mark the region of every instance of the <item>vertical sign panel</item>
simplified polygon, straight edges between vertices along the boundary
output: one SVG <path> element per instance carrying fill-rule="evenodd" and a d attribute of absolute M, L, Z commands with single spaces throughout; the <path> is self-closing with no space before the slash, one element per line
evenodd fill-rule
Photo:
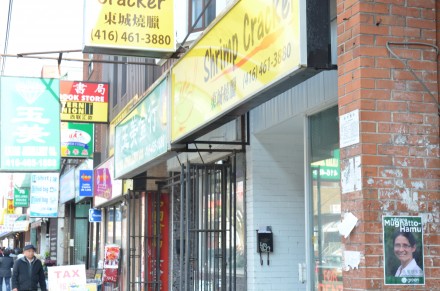
<path fill-rule="evenodd" d="M 39 172 L 58 171 L 60 167 L 60 147 L 59 80 L 54 79 L 36 78 L 10 77 L 0 77 L 0 93 L 1 109 L 0 113 L 1 125 L 1 131 L 0 148 L 1 152 L 0 163 L 0 169 L 4 171 L 14 171 Z"/>
<path fill-rule="evenodd" d="M 62 122 L 61 125 L 61 156 L 67 158 L 93 158 L 94 142 L 94 124 L 90 123 L 84 123 Z"/>
<path fill-rule="evenodd" d="M 58 217 L 58 203 L 59 181 L 59 173 L 45 173 L 43 174 L 32 174 L 31 177 L 30 200 L 30 217 Z"/>

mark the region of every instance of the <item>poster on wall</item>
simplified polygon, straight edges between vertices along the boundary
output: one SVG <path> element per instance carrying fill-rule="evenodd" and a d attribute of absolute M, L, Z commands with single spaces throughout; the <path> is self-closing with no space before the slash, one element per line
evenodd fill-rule
<path fill-rule="evenodd" d="M 75 290 L 84 290 L 86 283 L 86 278 L 85 265 L 68 265 L 64 266 L 58 266 L 48 267 L 48 290 L 68 291 Z"/>
<path fill-rule="evenodd" d="M 385 285 L 423 285 L 425 282 L 423 246 L 423 229 L 422 218 L 418 216 L 383 216 L 383 223 L 384 259 L 384 275 Z"/>
<path fill-rule="evenodd" d="M 103 276 L 103 282 L 116 283 L 117 283 L 118 277 L 118 273 L 120 254 L 120 246 L 115 244 L 109 244 L 105 246 L 104 258 L 104 262 L 103 269 L 104 267 Z"/>

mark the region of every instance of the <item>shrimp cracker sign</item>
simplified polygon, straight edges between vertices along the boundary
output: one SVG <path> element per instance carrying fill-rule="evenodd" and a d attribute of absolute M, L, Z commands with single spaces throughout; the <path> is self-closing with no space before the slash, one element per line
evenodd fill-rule
<path fill-rule="evenodd" d="M 108 111 L 109 89 L 109 83 L 98 83 L 75 81 L 60 81 L 61 121 L 70 121 L 92 123 L 104 123 L 108 122 Z"/>
<path fill-rule="evenodd" d="M 116 55 L 128 55 L 150 57 L 162 57 L 169 56 L 175 51 L 174 26 L 174 0 L 90 0 L 85 2 L 84 21 L 84 52 L 91 53 L 104 53 Z"/>
<path fill-rule="evenodd" d="M 386 285 L 423 285 L 425 281 L 423 245 L 423 229 L 422 218 L 418 216 L 383 216 L 384 256 L 384 279 Z"/>
<path fill-rule="evenodd" d="M 301 47 L 300 32 L 300 1 L 292 1 L 243 0 L 236 3 L 223 18 L 218 21 L 179 61 L 172 69 L 172 142 L 177 141 L 207 123 L 212 122 L 249 100 L 263 89 L 274 84 L 300 68 Z"/>

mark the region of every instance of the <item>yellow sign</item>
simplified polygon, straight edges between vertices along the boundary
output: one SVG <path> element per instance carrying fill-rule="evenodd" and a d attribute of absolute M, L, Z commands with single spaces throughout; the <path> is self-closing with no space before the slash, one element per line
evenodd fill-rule
<path fill-rule="evenodd" d="M 174 0 L 89 0 L 85 1 L 84 22 L 84 52 L 91 53 L 102 53 L 157 57 L 170 55 L 175 50 L 174 25 Z"/>
<path fill-rule="evenodd" d="M 171 140 L 175 142 L 194 130 L 234 108 L 247 99 L 300 67 L 300 34 L 299 0 L 272 1 L 262 0 L 241 0 L 193 46 L 172 69 L 172 131 Z"/>
<path fill-rule="evenodd" d="M 14 200 L 12 200 L 8 199 L 7 202 L 7 209 L 6 213 L 9 214 L 14 214 L 15 210 L 14 204 Z"/>

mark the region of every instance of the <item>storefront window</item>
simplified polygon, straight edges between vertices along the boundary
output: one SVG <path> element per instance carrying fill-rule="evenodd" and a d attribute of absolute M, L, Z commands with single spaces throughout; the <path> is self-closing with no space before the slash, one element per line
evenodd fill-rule
<path fill-rule="evenodd" d="M 339 152 L 339 132 L 337 119 L 338 117 L 338 107 L 334 107 L 309 117 L 311 162 L 310 167 L 312 188 L 313 212 L 313 247 L 315 267 L 314 272 L 315 290 L 342 290 L 342 266 L 341 237 L 338 230 L 338 225 L 341 219 L 340 165 Z"/>
<path fill-rule="evenodd" d="M 120 204 L 119 204 L 115 206 L 111 206 L 107 208 L 106 231 L 107 229 L 106 236 L 106 243 L 109 244 L 116 244 L 121 245 L 122 243 L 122 215 L 121 208 Z"/>

